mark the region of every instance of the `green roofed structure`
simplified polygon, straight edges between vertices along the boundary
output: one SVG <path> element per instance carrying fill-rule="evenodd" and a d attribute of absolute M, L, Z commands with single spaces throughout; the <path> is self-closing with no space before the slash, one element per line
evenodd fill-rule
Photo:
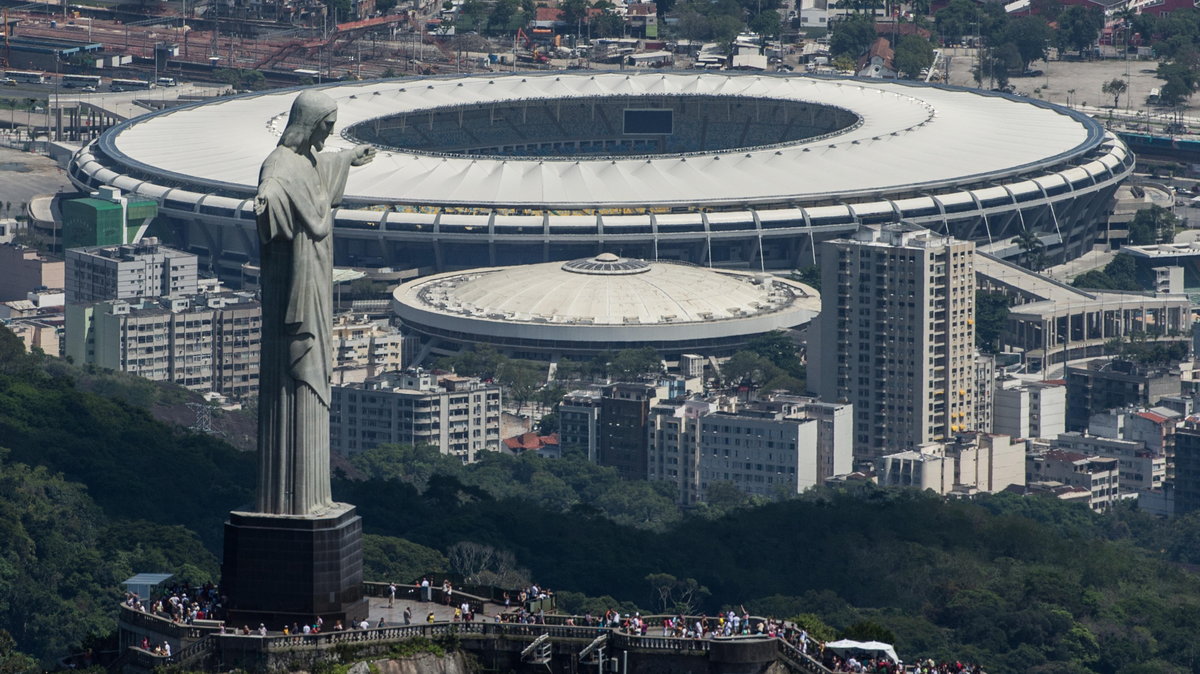
<path fill-rule="evenodd" d="M 123 196 L 116 188 L 102 187 L 94 196 L 63 201 L 61 206 L 63 221 L 63 249 L 134 243 L 141 237 L 149 223 L 158 214 L 158 204 L 155 200 Z"/>

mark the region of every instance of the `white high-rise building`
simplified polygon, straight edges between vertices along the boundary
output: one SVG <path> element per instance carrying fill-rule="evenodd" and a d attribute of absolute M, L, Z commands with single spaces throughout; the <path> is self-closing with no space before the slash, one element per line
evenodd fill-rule
<path fill-rule="evenodd" d="M 199 285 L 197 256 L 160 245 L 157 238 L 149 237 L 139 243 L 71 249 L 66 252 L 65 278 L 66 300 L 67 304 L 87 304 L 120 299 L 125 300 L 192 295 L 200 291 Z"/>
<path fill-rule="evenodd" d="M 1017 379 L 1007 379 L 999 382 L 994 392 L 995 400 L 994 407 L 993 430 L 1020 439 L 1043 438 L 1054 438 L 1065 431 L 1066 403 L 1066 386 L 1060 381 L 1024 381 Z"/>
<path fill-rule="evenodd" d="M 939 442 L 976 427 L 976 366 L 974 354 L 974 243 L 944 237 L 909 223 L 863 226 L 850 238 L 822 243 L 822 311 L 810 332 L 809 373 L 811 384 L 823 401 L 853 404 L 855 459 L 871 459 L 931 442 Z"/>
<path fill-rule="evenodd" d="M 374 448 L 381 444 L 428 444 L 438 447 L 441 453 L 457 457 L 465 463 L 475 462 L 479 452 L 500 450 L 501 390 L 500 385 L 483 382 L 477 378 L 411 369 L 405 371 L 385 373 L 358 383 L 333 386 L 330 425 L 330 450 L 341 455 Z"/>
<path fill-rule="evenodd" d="M 806 397 L 782 396 L 744 404 L 725 398 L 675 400 L 659 403 L 650 409 L 647 479 L 676 483 L 679 503 L 689 505 L 706 500 L 709 484 L 726 481 L 747 494 L 773 496 L 798 493 L 852 469 L 851 433 L 853 413 L 849 405 L 824 403 Z"/>

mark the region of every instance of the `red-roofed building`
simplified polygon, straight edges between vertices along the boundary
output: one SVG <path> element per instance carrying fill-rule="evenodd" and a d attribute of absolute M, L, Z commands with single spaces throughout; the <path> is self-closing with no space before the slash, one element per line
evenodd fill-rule
<path fill-rule="evenodd" d="M 871 45 L 866 55 L 860 58 L 857 65 L 857 76 L 886 79 L 894 79 L 897 75 L 893 61 L 894 57 L 894 52 L 888 39 L 879 36 Z"/>
<path fill-rule="evenodd" d="M 511 437 L 503 440 L 504 447 L 514 454 L 519 454 L 529 451 L 536 451 L 539 456 L 550 458 L 561 458 L 561 448 L 558 433 L 553 433 L 542 437 L 532 431 L 523 434 Z"/>
<path fill-rule="evenodd" d="M 544 28 L 549 28 L 557 30 L 567 30 L 573 33 L 577 27 L 573 25 L 568 26 L 563 18 L 564 12 L 561 8 L 540 6 L 535 9 L 535 14 L 531 25 L 535 27 Z M 603 14 L 603 10 L 596 8 L 588 8 L 582 23 L 586 24 L 590 18 Z"/>
<path fill-rule="evenodd" d="M 1157 424 L 1161 424 L 1167 421 L 1167 417 L 1151 412 L 1141 412 L 1136 415 Z"/>
<path fill-rule="evenodd" d="M 1005 492 L 1027 496 L 1032 495 L 1038 495 L 1051 496 L 1064 501 L 1077 502 L 1088 504 L 1091 496 L 1090 492 L 1086 489 L 1053 481 L 1040 481 L 1022 485 L 1013 485 L 1005 489 Z"/>
<path fill-rule="evenodd" d="M 632 3 L 627 5 L 626 14 L 626 21 L 629 27 L 631 35 L 647 38 L 655 38 L 659 36 L 657 21 L 657 8 L 656 3 L 650 2 Z"/>
<path fill-rule="evenodd" d="M 1031 485 L 1038 482 L 1055 482 L 1084 489 L 1090 493 L 1089 506 L 1096 511 L 1105 511 L 1117 497 L 1119 480 L 1119 463 L 1117 458 L 1090 457 L 1081 453 L 1057 449 L 1033 452 L 1026 456 L 1026 483 Z"/>
<path fill-rule="evenodd" d="M 931 35 L 930 31 L 913 23 L 901 22 L 892 23 L 888 22 L 875 22 L 875 29 L 878 36 L 899 40 L 899 38 L 909 35 L 916 35 L 930 40 Z"/>

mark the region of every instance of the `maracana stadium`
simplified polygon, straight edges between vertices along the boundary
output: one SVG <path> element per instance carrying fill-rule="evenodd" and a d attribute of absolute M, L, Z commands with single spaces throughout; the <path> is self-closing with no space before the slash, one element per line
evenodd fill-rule
<path fill-rule="evenodd" d="M 971 241 L 1000 256 L 1014 254 L 1013 237 L 1026 228 L 1040 233 L 1050 262 L 1083 254 L 1102 232 L 1114 190 L 1133 168 L 1134 157 L 1122 142 L 1087 115 L 1045 102 L 971 89 L 906 82 L 760 74 L 594 71 L 587 70 L 352 82 L 324 87 L 338 102 L 338 129 L 329 148 L 371 143 L 380 149 L 374 163 L 354 170 L 335 220 L 337 264 L 421 269 L 432 272 L 590 258 L 602 254 L 747 270 L 790 269 L 815 263 L 815 243 L 844 235 L 861 224 L 906 220 Z M 223 277 L 233 277 L 257 257 L 252 202 L 260 164 L 279 139 L 295 89 L 223 98 L 147 115 L 112 128 L 73 157 L 69 176 L 81 190 L 106 185 L 157 200 L 184 247 L 198 253 Z"/>

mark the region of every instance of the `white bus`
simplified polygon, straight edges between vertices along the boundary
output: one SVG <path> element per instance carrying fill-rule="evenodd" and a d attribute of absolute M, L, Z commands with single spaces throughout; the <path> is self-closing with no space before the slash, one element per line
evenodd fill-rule
<path fill-rule="evenodd" d="M 42 84 L 46 82 L 46 76 L 41 72 L 29 71 L 7 70 L 4 76 L 17 82 L 26 83 Z"/>
<path fill-rule="evenodd" d="M 83 87 L 89 86 L 96 88 L 100 86 L 101 77 L 97 75 L 86 75 L 68 74 L 62 76 L 61 85 L 66 88 Z"/>
<path fill-rule="evenodd" d="M 154 85 L 148 81 L 135 79 L 119 79 L 113 78 L 110 84 L 111 91 L 115 92 L 152 89 Z"/>
<path fill-rule="evenodd" d="M 173 87 L 177 85 L 175 78 L 171 77 L 158 77 L 156 82 L 158 86 L 169 87 Z"/>

